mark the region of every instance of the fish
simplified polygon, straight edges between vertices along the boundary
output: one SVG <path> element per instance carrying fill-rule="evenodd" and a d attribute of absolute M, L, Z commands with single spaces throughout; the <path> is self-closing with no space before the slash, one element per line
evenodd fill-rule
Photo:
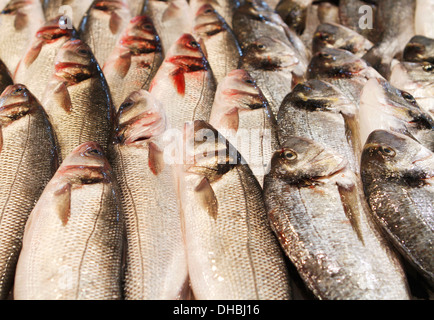
<path fill-rule="evenodd" d="M 417 62 L 400 62 L 392 68 L 390 80 L 390 84 L 395 87 L 407 92 L 411 94 L 415 99 L 420 108 L 434 118 L 434 64 L 426 62 L 419 63 Z"/>
<path fill-rule="evenodd" d="M 235 9 L 239 7 L 244 0 L 190 0 L 189 2 L 192 12 L 197 12 L 202 6 L 206 4 L 211 5 L 227 24 L 232 30 L 232 20 Z"/>
<path fill-rule="evenodd" d="M 6 65 L 0 60 L 0 95 L 8 86 L 13 84 L 13 81 L 12 76 Z"/>
<path fill-rule="evenodd" d="M 46 20 L 49 21 L 56 18 L 60 15 L 68 18 L 69 20 L 65 20 L 72 25 L 74 29 L 78 29 L 80 25 L 82 19 L 85 14 L 93 2 L 93 0 L 44 0 L 43 7 Z"/>
<path fill-rule="evenodd" d="M 108 57 L 115 47 L 118 40 L 124 30 L 132 18 L 128 5 L 126 0 L 106 0 L 102 1 L 94 0 L 82 20 L 79 27 L 79 38 L 83 41 L 90 47 L 95 56 L 96 60 L 101 67 L 103 67 Z"/>
<path fill-rule="evenodd" d="M 117 122 L 116 134 L 111 149 L 113 167 L 118 181 L 126 229 L 126 268 L 124 284 L 124 299 L 129 300 L 164 300 L 185 299 L 185 293 L 189 287 L 186 254 L 181 225 L 181 214 L 178 199 L 174 169 L 164 161 L 164 134 L 167 128 L 166 118 L 161 105 L 145 90 L 133 91 L 121 106 L 117 114 Z"/>
<path fill-rule="evenodd" d="M 291 300 L 292 290 L 282 251 L 268 223 L 260 186 L 249 167 L 241 162 L 241 155 L 208 122 L 196 120 L 184 129 L 184 139 L 191 148 L 180 171 L 180 199 L 182 211 L 183 230 L 186 244 L 190 281 L 195 300 Z"/>
<path fill-rule="evenodd" d="M 32 39 L 32 43 L 20 61 L 13 76 L 15 83 L 25 84 L 38 100 L 42 100 L 45 89 L 54 70 L 54 60 L 59 50 L 66 41 L 79 38 L 77 32 L 73 27 L 72 29 L 66 28 L 60 16 L 46 22 L 35 34 Z"/>
<path fill-rule="evenodd" d="M 162 48 L 160 39 L 154 27 L 153 21 L 146 15 L 137 16 L 131 20 L 129 25 L 124 31 L 115 48 L 108 58 L 102 69 L 110 90 L 114 106 L 117 110 L 131 92 L 142 89 L 148 90 L 151 82 L 159 68 L 163 60 Z"/>
<path fill-rule="evenodd" d="M 243 157 L 262 188 L 264 176 L 267 172 L 267 168 L 273 152 L 279 144 L 277 133 L 277 124 L 268 102 L 254 80 L 247 71 L 241 69 L 237 69 L 230 72 L 218 85 L 210 116 L 209 124 L 225 137 Z"/>
<path fill-rule="evenodd" d="M 415 4 L 415 0 L 386 0 L 379 1 L 376 13 L 376 21 L 384 26 L 379 30 L 383 30 L 379 39 L 375 44 L 363 57 L 365 61 L 379 72 L 384 78 L 389 79 L 391 66 L 394 58 L 402 56 L 403 51 L 406 45 L 415 34 L 414 26 Z"/>
<path fill-rule="evenodd" d="M 206 56 L 214 75 L 217 84 L 231 71 L 237 69 L 240 60 L 242 55 L 242 52 L 237 40 L 230 27 L 214 8 L 210 4 L 205 4 L 200 7 L 196 13 L 192 35 L 198 40 L 205 52 Z"/>
<path fill-rule="evenodd" d="M 375 130 L 369 135 L 363 150 L 361 166 L 361 172 L 365 194 L 374 218 L 381 227 L 386 237 L 412 266 L 422 275 L 428 284 L 432 287 L 434 278 L 434 262 L 432 254 L 433 238 L 433 202 L 434 190 L 433 186 L 434 168 L 434 157 L 433 152 L 408 136 L 388 130 Z"/>
<path fill-rule="evenodd" d="M 339 16 L 340 24 L 358 33 L 375 44 L 378 41 L 385 27 L 379 17 L 377 18 L 378 5 L 379 1 L 351 0 L 339 0 Z"/>
<path fill-rule="evenodd" d="M 422 36 L 416 35 L 410 39 L 410 40 L 406 45 L 404 49 L 403 56 L 403 61 L 410 62 L 426 62 L 434 64 L 434 39 Z"/>
<path fill-rule="evenodd" d="M 308 66 L 298 54 L 296 50 L 286 43 L 271 36 L 264 36 L 251 43 L 244 51 L 238 68 L 246 70 L 255 80 L 269 103 L 274 116 L 277 116 L 278 111 L 284 98 L 293 88 L 297 84 L 304 81 Z"/>
<path fill-rule="evenodd" d="M 415 23 L 415 34 L 425 36 L 430 38 L 434 38 L 434 25 L 432 19 L 432 12 L 434 12 L 434 1 L 430 0 L 416 0 L 415 19 L 414 17 Z"/>
<path fill-rule="evenodd" d="M 133 17 L 135 17 L 143 15 L 144 11 L 145 11 L 148 0 L 128 0 L 128 6 L 130 9 L 132 18 Z"/>
<path fill-rule="evenodd" d="M 98 142 L 106 153 L 112 133 L 112 122 L 114 110 L 108 86 L 100 68 L 89 46 L 79 39 L 66 41 L 59 50 L 54 63 L 54 71 L 48 83 L 41 102 L 48 115 L 56 134 L 61 162 L 78 145 L 90 141 Z"/>
<path fill-rule="evenodd" d="M 298 34 L 301 35 L 305 31 L 307 18 L 307 13 L 308 9 L 312 4 L 314 0 L 280 0 L 274 10 L 281 16 L 283 21 Z"/>
<path fill-rule="evenodd" d="M 25 1 L 21 0 L 10 0 L 0 13 L 0 28 L 2 31 L 0 34 L 0 57 L 12 75 L 13 75 L 20 60 L 21 60 L 24 51 L 26 51 L 33 36 L 41 26 L 45 23 L 45 19 L 41 4 L 39 0 L 29 0 Z"/>
<path fill-rule="evenodd" d="M 405 134 L 417 140 L 429 149 L 434 151 L 434 121 L 432 117 L 421 109 L 412 95 L 393 86 L 387 80 L 371 79 L 366 83 L 361 96 L 359 112 L 361 146 L 365 144 L 367 139 L 372 132 L 379 129 L 388 130 Z"/>
<path fill-rule="evenodd" d="M 14 299 L 19 300 L 119 300 L 122 296 L 121 278 L 122 280 L 123 222 L 116 183 L 110 166 L 100 146 L 94 142 L 87 142 L 78 146 L 67 156 L 45 188 L 30 215 L 25 227 L 22 250 L 19 257 L 16 271 L 14 287 Z"/>
<path fill-rule="evenodd" d="M 355 173 L 359 173 L 359 162 L 362 149 L 360 142 L 359 134 L 360 130 L 358 122 L 358 107 L 349 99 L 336 87 L 324 81 L 313 79 L 299 84 L 286 96 L 281 105 L 277 118 L 277 124 L 279 141 L 285 141 L 291 137 L 295 136 L 310 139 L 318 143 L 335 151 L 348 161 L 348 168 Z"/>
<path fill-rule="evenodd" d="M 0 300 L 7 299 L 12 288 L 13 284 L 16 266 L 22 244 L 23 236 L 26 222 L 36 202 L 39 198 L 47 184 L 54 174 L 58 167 L 58 161 L 55 137 L 52 127 L 43 108 L 26 86 L 19 84 L 15 84 L 7 87 L 0 96 L 0 214 Z"/>
<path fill-rule="evenodd" d="M 154 22 L 156 30 L 160 37 L 163 51 L 163 54 L 166 55 L 170 48 L 183 34 L 192 32 L 194 21 L 194 15 L 189 4 L 186 0 L 166 0 L 162 1 L 158 0 L 149 0 L 146 9 L 145 14 L 149 16 Z"/>
<path fill-rule="evenodd" d="M 361 58 L 374 44 L 361 35 L 347 27 L 334 23 L 322 23 L 317 28 L 313 36 L 313 40 L 312 49 L 313 53 L 319 52 L 324 47 L 346 50 Z"/>
<path fill-rule="evenodd" d="M 164 60 L 151 83 L 149 91 L 162 105 L 166 114 L 169 128 L 174 130 L 183 130 L 185 123 L 196 120 L 209 120 L 210 113 L 216 90 L 216 82 L 213 73 L 198 41 L 190 34 L 184 34 L 175 42 L 167 53 Z"/>
<path fill-rule="evenodd" d="M 348 167 L 348 162 L 338 153 L 310 139 L 292 136 L 287 138 L 273 154 L 270 171 L 265 178 L 264 187 L 264 198 L 270 223 L 283 249 L 298 271 L 302 279 L 318 300 L 410 300 L 408 285 L 401 261 L 381 235 L 364 209 L 362 194 L 357 177 Z"/>

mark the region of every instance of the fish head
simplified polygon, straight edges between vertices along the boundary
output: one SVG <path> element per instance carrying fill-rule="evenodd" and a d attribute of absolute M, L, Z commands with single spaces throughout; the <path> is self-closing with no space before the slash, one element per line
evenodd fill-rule
<path fill-rule="evenodd" d="M 219 101 L 218 105 L 227 106 L 230 108 L 234 107 L 240 110 L 254 110 L 268 107 L 268 102 L 260 89 L 257 85 L 255 81 L 248 72 L 242 69 L 237 69 L 229 72 L 219 85 L 217 90 L 216 99 L 221 101 Z"/>
<path fill-rule="evenodd" d="M 6 6 L 2 9 L 1 14 L 8 15 L 17 15 L 18 13 L 22 13 L 37 0 L 13 0 L 8 2 Z"/>
<path fill-rule="evenodd" d="M 149 92 L 145 90 L 139 90 L 131 93 L 120 107 L 117 114 L 116 121 L 116 142 L 127 145 L 135 145 L 142 144 L 151 139 L 162 134 L 166 131 L 167 125 L 166 117 L 163 108 Z"/>
<path fill-rule="evenodd" d="M 316 31 L 313 36 L 313 51 L 316 52 L 320 50 L 320 49 L 324 47 L 333 46 L 336 41 L 337 33 L 337 29 L 338 29 L 335 25 L 327 23 L 322 23 L 317 27 Z"/>
<path fill-rule="evenodd" d="M 405 135 L 387 130 L 375 130 L 369 136 L 364 146 L 361 159 L 361 166 L 364 173 L 370 172 L 370 174 L 374 174 L 374 178 L 398 179 L 402 179 L 411 184 L 424 182 L 434 177 L 434 153 L 415 140 Z"/>
<path fill-rule="evenodd" d="M 69 83 L 78 83 L 92 77 L 98 71 L 98 65 L 91 49 L 86 43 L 77 39 L 67 41 L 59 50 L 55 60 L 55 76 L 62 80 Z"/>
<path fill-rule="evenodd" d="M 432 49 L 434 46 L 434 40 L 430 38 L 421 35 L 417 35 L 412 37 L 405 47 L 403 53 L 403 60 L 410 62 L 421 62 L 425 61 L 429 62 L 434 63 L 434 59 L 432 55 Z"/>
<path fill-rule="evenodd" d="M 56 41 L 62 38 L 77 38 L 77 33 L 75 29 L 66 27 L 66 21 L 63 17 L 65 16 L 59 16 L 47 22 L 36 32 L 36 38 L 40 41 L 47 43 L 51 43 Z"/>
<path fill-rule="evenodd" d="M 273 177 L 283 180 L 290 184 L 306 184 L 311 185 L 313 182 L 328 178 L 343 170 L 347 167 L 347 161 L 339 155 L 331 151 L 326 149 L 321 145 L 310 139 L 299 137 L 290 137 L 282 144 L 281 148 L 274 153 L 271 160 L 271 169 L 269 174 Z"/>
<path fill-rule="evenodd" d="M 185 172 L 201 176 L 206 178 L 211 182 L 218 180 L 222 176 L 241 163 L 242 163 L 241 157 L 237 151 L 230 144 L 223 135 L 222 135 L 212 126 L 207 122 L 200 120 L 186 124 L 184 131 L 184 140 L 186 148 L 186 161 L 184 165 Z"/>
<path fill-rule="evenodd" d="M 155 52 L 160 52 L 161 48 L 160 39 L 155 28 L 154 24 L 152 20 L 149 16 L 143 15 L 141 16 L 137 16 L 130 20 L 130 22 L 128 26 L 124 32 L 120 40 L 120 45 L 126 48 L 133 54 L 143 54 Z"/>
<path fill-rule="evenodd" d="M 307 12 L 307 8 L 308 8 L 307 4 L 299 1 L 279 1 L 276 7 L 276 11 L 282 18 L 285 23 L 293 30 L 298 34 L 302 34 L 304 31 L 306 26 Z"/>
<path fill-rule="evenodd" d="M 15 84 L 7 87 L 3 92 L 0 97 L 0 126 L 6 126 L 12 123 L 21 119 L 35 110 L 39 107 L 39 103 L 37 100 L 25 85 L 19 84 Z"/>
<path fill-rule="evenodd" d="M 285 43 L 277 39 L 267 36 L 263 36 L 249 44 L 245 49 L 244 55 L 242 58 L 244 64 L 247 64 L 255 68 L 267 70 L 277 70 L 285 68 L 293 68 L 299 64 L 300 60 L 295 50 Z"/>
<path fill-rule="evenodd" d="M 195 38 L 194 36 L 188 33 L 184 33 L 177 39 L 175 43 L 171 46 L 167 55 L 169 59 L 172 57 L 180 57 L 185 56 L 183 57 L 203 58 L 205 57 L 200 44 Z"/>
<path fill-rule="evenodd" d="M 119 0 L 103 0 L 101 1 L 93 1 L 92 5 L 91 5 L 90 9 L 95 12 L 101 12 L 99 13 L 110 15 L 118 10 L 123 10 L 127 8 L 127 4 L 123 1 Z"/>
<path fill-rule="evenodd" d="M 206 37 L 210 37 L 223 31 L 228 28 L 221 16 L 217 12 L 212 5 L 208 4 L 204 4 L 197 10 L 193 30 L 194 34 L 202 38 Z"/>

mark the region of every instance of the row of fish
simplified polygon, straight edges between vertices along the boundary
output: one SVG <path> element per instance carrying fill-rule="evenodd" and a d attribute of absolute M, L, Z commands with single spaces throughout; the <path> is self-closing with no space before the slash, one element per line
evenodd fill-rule
<path fill-rule="evenodd" d="M 432 74 L 434 40 L 422 7 L 434 4 L 428 1 L 320 1 L 282 0 L 278 3 L 256 0 L 234 1 L 175 0 L 167 1 L 11 1 L 1 2 L 0 67 L 0 178 L 0 299 L 253 299 L 280 300 L 304 298 L 309 294 L 318 299 L 413 299 L 407 276 L 415 271 L 423 289 L 430 293 L 433 283 L 433 201 L 434 103 Z M 360 6 L 367 6 L 374 11 L 374 29 L 360 29 Z"/>

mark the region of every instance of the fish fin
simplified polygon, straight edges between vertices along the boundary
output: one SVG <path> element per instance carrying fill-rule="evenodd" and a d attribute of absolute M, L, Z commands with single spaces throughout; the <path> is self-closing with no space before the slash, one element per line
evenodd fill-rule
<path fill-rule="evenodd" d="M 123 78 L 127 75 L 129 70 L 130 70 L 131 64 L 131 54 L 129 53 L 125 53 L 127 54 L 123 54 L 115 61 L 114 66 L 115 69 L 118 74 Z"/>
<path fill-rule="evenodd" d="M 66 226 L 69 220 L 71 212 L 71 184 L 67 183 L 66 185 L 59 190 L 55 192 L 56 199 L 55 204 L 55 208 L 63 226 Z"/>
<path fill-rule="evenodd" d="M 185 80 L 184 71 L 180 68 L 176 70 L 171 74 L 172 77 L 178 93 L 181 95 L 184 95 L 185 93 Z"/>
<path fill-rule="evenodd" d="M 26 68 L 28 68 L 36 59 L 39 55 L 43 45 L 43 42 L 39 42 L 36 46 L 34 46 L 27 52 L 22 61 L 23 61 Z"/>
<path fill-rule="evenodd" d="M 61 82 L 55 87 L 53 92 L 53 96 L 58 104 L 59 105 L 68 113 L 72 111 L 72 103 L 71 98 L 69 92 L 65 83 Z"/>
<path fill-rule="evenodd" d="M 218 211 L 218 202 L 216 196 L 212 187 L 208 179 L 204 177 L 201 182 L 197 186 L 195 189 L 196 195 L 198 199 L 200 205 L 205 208 L 210 216 L 215 220 L 217 219 Z"/>
<path fill-rule="evenodd" d="M 343 207 L 345 214 L 349 220 L 353 229 L 356 233 L 359 240 L 364 244 L 363 236 L 361 230 L 360 211 L 359 204 L 359 200 L 356 185 L 349 185 L 342 183 L 337 182 L 338 189 Z"/>
<path fill-rule="evenodd" d="M 165 165 L 164 160 L 163 153 L 159 147 L 154 143 L 150 141 L 149 146 L 149 154 L 148 159 L 150 170 L 154 173 L 152 174 L 156 175 L 160 174 L 163 170 Z"/>
<path fill-rule="evenodd" d="M 14 26 L 17 31 L 20 31 L 25 28 L 28 24 L 28 15 L 26 14 L 24 14 L 18 11 L 18 12 L 16 15 L 14 23 Z"/>
<path fill-rule="evenodd" d="M 231 109 L 229 112 L 224 114 L 220 122 L 220 126 L 223 128 L 233 130 L 237 133 L 239 126 L 239 116 L 238 109 L 236 108 Z"/>
<path fill-rule="evenodd" d="M 119 31 L 122 23 L 122 19 L 116 12 L 112 12 L 109 23 L 109 28 L 112 34 L 117 34 Z"/>

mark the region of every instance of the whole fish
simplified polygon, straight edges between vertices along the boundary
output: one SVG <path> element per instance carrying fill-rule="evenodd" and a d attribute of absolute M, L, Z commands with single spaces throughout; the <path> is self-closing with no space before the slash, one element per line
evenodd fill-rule
<path fill-rule="evenodd" d="M 14 296 L 15 300 L 112 300 L 121 298 L 121 273 L 123 224 L 116 184 L 109 164 L 98 144 L 93 142 L 87 142 L 75 148 L 65 159 L 47 186 L 30 215 L 25 230 L 22 250 L 20 254 L 15 277 Z"/>
<path fill-rule="evenodd" d="M 393 67 L 391 72 L 390 83 L 393 86 L 409 93 L 414 97 L 421 109 L 430 114 L 433 119 L 434 117 L 434 65 L 426 62 L 421 63 L 415 62 L 400 62 Z"/>
<path fill-rule="evenodd" d="M 232 70 L 237 69 L 242 53 L 236 38 L 229 26 L 211 5 L 205 4 L 196 11 L 195 23 L 192 34 L 198 41 L 204 49 L 208 61 L 215 77 L 216 82 L 218 83 Z"/>
<path fill-rule="evenodd" d="M 404 49 L 403 56 L 403 60 L 409 62 L 428 62 L 434 64 L 434 39 L 416 35 L 416 36 L 412 37 L 410 41 L 409 41 Z"/>
<path fill-rule="evenodd" d="M 362 194 L 357 177 L 348 167 L 348 162 L 337 153 L 309 139 L 297 137 L 289 137 L 272 156 L 270 173 L 266 176 L 264 186 L 264 196 L 270 222 L 286 253 L 296 267 L 301 277 L 317 298 L 325 300 L 405 300 L 410 299 L 406 278 L 400 262 L 380 233 L 364 210 Z"/>
<path fill-rule="evenodd" d="M 434 238 L 433 230 L 434 226 L 434 208 L 433 204 L 434 190 L 433 184 L 434 170 L 434 153 L 414 140 L 404 135 L 386 130 L 378 130 L 371 133 L 366 142 L 362 156 L 361 171 L 365 194 L 374 217 L 385 232 L 386 236 L 402 254 L 427 280 L 430 285 L 434 285 L 434 261 L 432 253 Z"/>
<path fill-rule="evenodd" d="M 210 115 L 216 89 L 216 83 L 212 71 L 200 45 L 191 34 L 183 34 L 174 44 L 167 53 L 165 59 L 159 69 L 152 82 L 149 90 L 156 99 L 161 102 L 167 116 L 169 128 L 178 130 L 182 130 L 186 122 L 197 120 L 208 120 Z"/>
<path fill-rule="evenodd" d="M 6 299 L 12 287 L 16 265 L 21 247 L 25 225 L 28 217 L 44 188 L 57 169 L 58 163 L 55 139 L 52 128 L 45 112 L 40 104 L 25 86 L 19 84 L 8 86 L 0 97 L 0 236 L 0 300 Z"/>
<path fill-rule="evenodd" d="M 34 35 L 30 46 L 19 63 L 14 75 L 14 79 L 15 83 L 20 83 L 26 85 L 30 91 L 34 94 L 37 99 L 41 100 L 44 92 L 54 70 L 54 60 L 60 48 L 69 40 L 77 38 L 77 34 L 75 29 L 66 28 L 59 16 L 47 22 Z"/>
<path fill-rule="evenodd" d="M 434 121 L 429 114 L 421 110 L 414 97 L 407 92 L 397 89 L 388 82 L 384 80 L 376 79 L 371 79 L 366 83 L 361 96 L 359 112 L 360 131 L 361 145 L 363 146 L 371 132 L 381 129 L 388 130 L 405 134 L 417 140 L 429 149 L 434 151 Z"/>
<path fill-rule="evenodd" d="M 130 23 L 119 40 L 115 48 L 108 58 L 103 68 L 103 72 L 108 83 L 115 108 L 118 109 L 123 102 L 131 92 L 142 89 L 148 90 L 151 82 L 163 60 L 163 57 L 160 39 L 154 27 L 152 20 L 147 16 L 137 16 L 130 21 Z"/>
<path fill-rule="evenodd" d="M 313 0 L 280 0 L 275 8 L 276 12 L 280 15 L 285 23 L 291 28 L 296 31 L 299 35 L 303 34 L 306 27 L 307 17 L 307 13 L 308 9 L 312 4 Z"/>
<path fill-rule="evenodd" d="M 229 28 L 232 28 L 232 21 L 234 12 L 236 8 L 238 8 L 243 0 L 190 0 L 189 3 L 193 13 L 198 11 L 201 6 L 208 4 L 212 6 L 229 26 Z"/>
<path fill-rule="evenodd" d="M 57 136 L 60 157 L 62 161 L 77 145 L 90 141 L 96 141 L 106 152 L 111 135 L 113 108 L 108 87 L 101 70 L 89 46 L 80 40 L 68 40 L 59 50 L 55 60 L 55 69 L 43 95 L 42 104 L 47 112 Z"/>
<path fill-rule="evenodd" d="M 118 40 L 124 30 L 127 26 L 132 17 L 129 9 L 126 0 L 104 0 L 102 1 L 94 0 L 90 7 L 83 18 L 79 29 L 80 35 L 80 39 L 86 43 L 91 49 L 94 54 L 97 61 L 102 68 L 106 60 L 115 47 Z"/>
<path fill-rule="evenodd" d="M 120 192 L 126 228 L 127 249 L 126 254 L 126 273 L 124 287 L 125 299 L 145 300 L 172 299 L 185 299 L 184 292 L 189 285 L 188 281 L 187 262 L 181 226 L 180 208 L 178 204 L 174 172 L 171 166 L 165 164 L 163 135 L 166 129 L 166 120 L 163 109 L 146 90 L 132 92 L 118 112 L 117 127 L 117 134 L 112 147 L 113 159 L 113 165 L 120 188 Z"/>
<path fill-rule="evenodd" d="M 13 83 L 12 74 L 11 76 L 10 72 L 4 63 L 0 60 L 0 94 L 10 85 L 14 84 Z"/>
<path fill-rule="evenodd" d="M 209 123 L 230 142 L 246 161 L 262 188 L 264 175 L 266 174 L 271 155 L 278 146 L 277 129 L 276 121 L 274 117 L 267 101 L 253 78 L 244 70 L 238 69 L 230 72 L 218 86 L 213 104 Z"/>
<path fill-rule="evenodd" d="M 401 56 L 406 45 L 415 34 L 414 26 L 415 4 L 416 0 L 384 0 L 378 2 L 378 8 L 376 14 L 376 21 L 382 25 L 381 30 L 385 30 L 381 34 L 380 38 L 370 50 L 363 57 L 368 63 L 387 79 L 390 77 L 390 70 L 393 59 L 397 56 Z"/>
<path fill-rule="evenodd" d="M 432 12 L 434 12 L 434 0 L 416 0 L 416 4 L 415 17 L 414 19 L 415 23 L 415 35 L 422 35 L 430 38 L 434 38 L 434 25 L 432 17 Z"/>
<path fill-rule="evenodd" d="M 204 121 L 196 121 L 185 129 L 185 140 L 192 148 L 182 171 L 180 190 L 183 219 L 183 227 L 187 252 L 190 281 L 195 298 L 199 300 L 217 299 L 244 300 L 286 300 L 291 298 L 291 289 L 282 251 L 268 223 L 260 186 L 248 166 L 241 163 L 241 156 L 214 128 Z"/>
<path fill-rule="evenodd" d="M 336 23 L 323 23 L 318 26 L 313 37 L 312 49 L 313 53 L 319 52 L 324 47 L 347 50 L 359 57 L 362 57 L 373 45 L 373 43 L 353 30 Z"/>
<path fill-rule="evenodd" d="M 282 103 L 277 118 L 277 122 L 279 141 L 285 142 L 289 137 L 294 136 L 301 137 L 313 140 L 335 151 L 348 161 L 348 167 L 355 173 L 359 173 L 359 156 L 362 148 L 360 144 L 358 121 L 358 113 L 357 106 L 353 103 L 336 87 L 324 81 L 318 80 L 309 80 L 296 86 L 285 98 Z"/>
<path fill-rule="evenodd" d="M 59 16 L 64 16 L 69 18 L 72 25 L 75 29 L 78 29 L 82 19 L 85 14 L 90 6 L 94 0 L 44 0 L 44 11 L 46 20 L 49 21 Z"/>
<path fill-rule="evenodd" d="M 45 19 L 41 4 L 39 0 L 30 0 L 26 1 L 20 0 L 10 0 L 0 13 L 0 58 L 7 67 L 9 71 L 13 74 L 23 54 L 27 49 L 30 41 L 39 28 L 44 24 Z"/>
<path fill-rule="evenodd" d="M 270 105 L 272 112 L 276 116 L 284 98 L 293 88 L 297 84 L 304 81 L 307 66 L 294 49 L 286 43 L 275 38 L 270 35 L 259 38 L 246 47 L 238 67 L 247 71 L 256 81 Z"/>
<path fill-rule="evenodd" d="M 381 21 L 378 21 L 376 13 L 378 9 L 377 1 L 353 0 L 339 0 L 339 12 L 340 24 L 358 33 L 374 43 L 378 41 L 381 34 L 386 26 L 381 24 Z"/>
<path fill-rule="evenodd" d="M 149 0 L 145 12 L 153 21 L 158 34 L 160 37 L 164 55 L 166 55 L 171 46 L 184 34 L 192 32 L 194 21 L 194 15 L 187 0 Z"/>

